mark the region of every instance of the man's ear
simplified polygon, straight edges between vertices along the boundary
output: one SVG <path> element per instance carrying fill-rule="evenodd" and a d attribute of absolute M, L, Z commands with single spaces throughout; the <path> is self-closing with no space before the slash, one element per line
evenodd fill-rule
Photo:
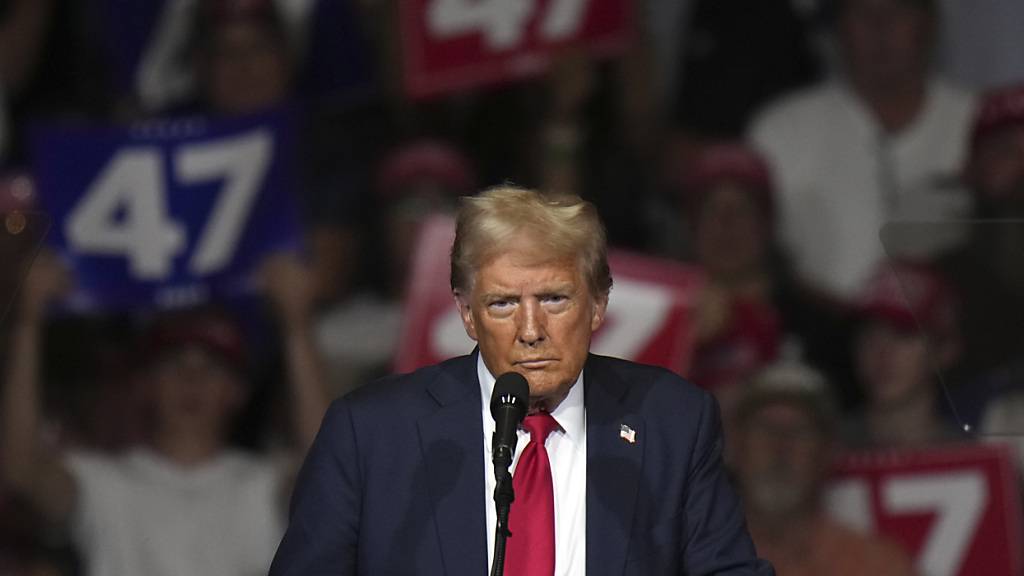
<path fill-rule="evenodd" d="M 603 324 L 608 304 L 608 294 L 596 296 L 593 303 L 591 326 L 592 332 L 597 331 L 599 327 Z"/>
<path fill-rule="evenodd" d="M 467 296 L 458 291 L 454 291 L 453 296 L 461 318 L 465 330 L 467 334 L 472 340 L 477 341 L 477 333 L 471 307 L 470 302 Z"/>

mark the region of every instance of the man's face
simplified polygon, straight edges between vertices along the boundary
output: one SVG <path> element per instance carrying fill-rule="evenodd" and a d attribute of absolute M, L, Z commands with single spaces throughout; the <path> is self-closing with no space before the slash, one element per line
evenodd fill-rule
<path fill-rule="evenodd" d="M 857 339 L 855 359 L 858 373 L 871 404 L 880 407 L 898 406 L 917 397 L 931 388 L 931 374 L 929 348 L 927 338 L 917 330 L 897 328 L 883 321 L 872 321 L 862 329 Z"/>
<path fill-rule="evenodd" d="M 539 258 L 536 251 L 509 250 L 485 263 L 476 273 L 475 281 L 469 294 L 457 294 L 456 299 L 467 334 L 479 344 L 480 352 L 487 367 L 496 377 L 512 370 L 524 375 L 529 383 L 532 409 L 541 407 L 551 410 L 564 398 L 582 370 L 588 353 L 592 334 L 602 324 L 608 298 L 593 298 L 574 260 L 546 260 Z"/>
<path fill-rule="evenodd" d="M 928 11 L 902 0 L 845 0 L 839 24 L 840 41 L 849 71 L 858 80 L 877 87 L 894 84 L 901 85 L 908 79 L 921 77 L 928 69 L 932 25 Z"/>
<path fill-rule="evenodd" d="M 289 65 L 285 49 L 272 35 L 255 24 L 241 22 L 226 25 L 218 31 L 211 50 L 206 90 L 209 103 L 218 112 L 228 114 L 241 114 L 253 112 L 279 103 L 286 98 L 289 85 Z"/>
<path fill-rule="evenodd" d="M 759 271 L 764 264 L 768 233 L 765 218 L 755 200 L 751 197 L 752 193 L 732 184 L 727 183 L 719 185 L 709 193 L 699 210 L 695 232 L 698 260 L 716 280 L 732 280 L 746 277 Z"/>
<path fill-rule="evenodd" d="M 167 354 L 153 365 L 151 376 L 154 380 L 157 426 L 164 431 L 172 433 L 182 429 L 202 430 L 211 434 L 221 434 L 246 397 L 244 387 L 237 375 L 212 354 L 197 346 L 188 346 Z"/>
<path fill-rule="evenodd" d="M 739 444 L 736 464 L 740 482 L 749 506 L 760 513 L 773 515 L 794 513 L 814 505 L 818 490 L 829 465 L 829 443 L 806 409 L 790 401 L 775 401 L 755 410 L 739 427 Z"/>

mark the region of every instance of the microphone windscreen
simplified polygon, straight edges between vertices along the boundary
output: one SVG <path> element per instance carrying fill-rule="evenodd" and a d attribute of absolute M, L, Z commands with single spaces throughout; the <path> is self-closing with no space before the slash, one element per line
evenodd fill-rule
<path fill-rule="evenodd" d="M 515 372 L 508 372 L 498 377 L 493 388 L 490 406 L 492 416 L 497 420 L 499 407 L 510 406 L 521 412 L 520 420 L 524 417 L 528 409 L 529 397 L 529 386 L 525 376 Z"/>

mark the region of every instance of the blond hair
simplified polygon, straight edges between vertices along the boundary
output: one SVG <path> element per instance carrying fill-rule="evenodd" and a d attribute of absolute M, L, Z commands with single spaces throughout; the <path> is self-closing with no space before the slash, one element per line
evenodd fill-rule
<path fill-rule="evenodd" d="M 590 290 L 591 295 L 597 298 L 607 297 L 613 284 L 607 260 L 607 247 L 605 230 L 594 205 L 575 195 L 563 194 L 548 196 L 533 190 L 508 185 L 486 189 L 478 195 L 461 199 L 456 221 L 456 234 L 451 253 L 451 288 L 457 292 L 466 293 L 471 290 L 476 271 L 488 261 L 513 247 L 509 244 L 525 233 L 530 240 L 530 246 L 519 248 L 535 252 L 545 261 L 574 259 Z"/>

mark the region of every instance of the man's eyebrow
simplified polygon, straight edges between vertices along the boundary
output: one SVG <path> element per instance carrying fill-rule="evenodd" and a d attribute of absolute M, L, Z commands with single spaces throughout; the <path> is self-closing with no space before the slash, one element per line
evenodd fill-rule
<path fill-rule="evenodd" d="M 519 295 L 510 291 L 505 292 L 501 291 L 491 291 L 493 292 L 488 292 L 481 295 L 482 300 L 486 301 L 499 300 L 507 300 L 518 299 Z"/>
<path fill-rule="evenodd" d="M 575 290 L 575 284 L 570 282 L 561 284 L 546 286 L 536 292 L 537 295 L 545 296 L 558 295 L 564 295 L 573 293 Z"/>

